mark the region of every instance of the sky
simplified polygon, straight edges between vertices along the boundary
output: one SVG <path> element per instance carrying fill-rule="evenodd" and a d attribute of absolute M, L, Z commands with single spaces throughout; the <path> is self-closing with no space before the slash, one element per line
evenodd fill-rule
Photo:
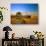
<path fill-rule="evenodd" d="M 11 4 L 11 11 L 14 12 L 37 12 L 38 10 L 38 4 Z"/>

